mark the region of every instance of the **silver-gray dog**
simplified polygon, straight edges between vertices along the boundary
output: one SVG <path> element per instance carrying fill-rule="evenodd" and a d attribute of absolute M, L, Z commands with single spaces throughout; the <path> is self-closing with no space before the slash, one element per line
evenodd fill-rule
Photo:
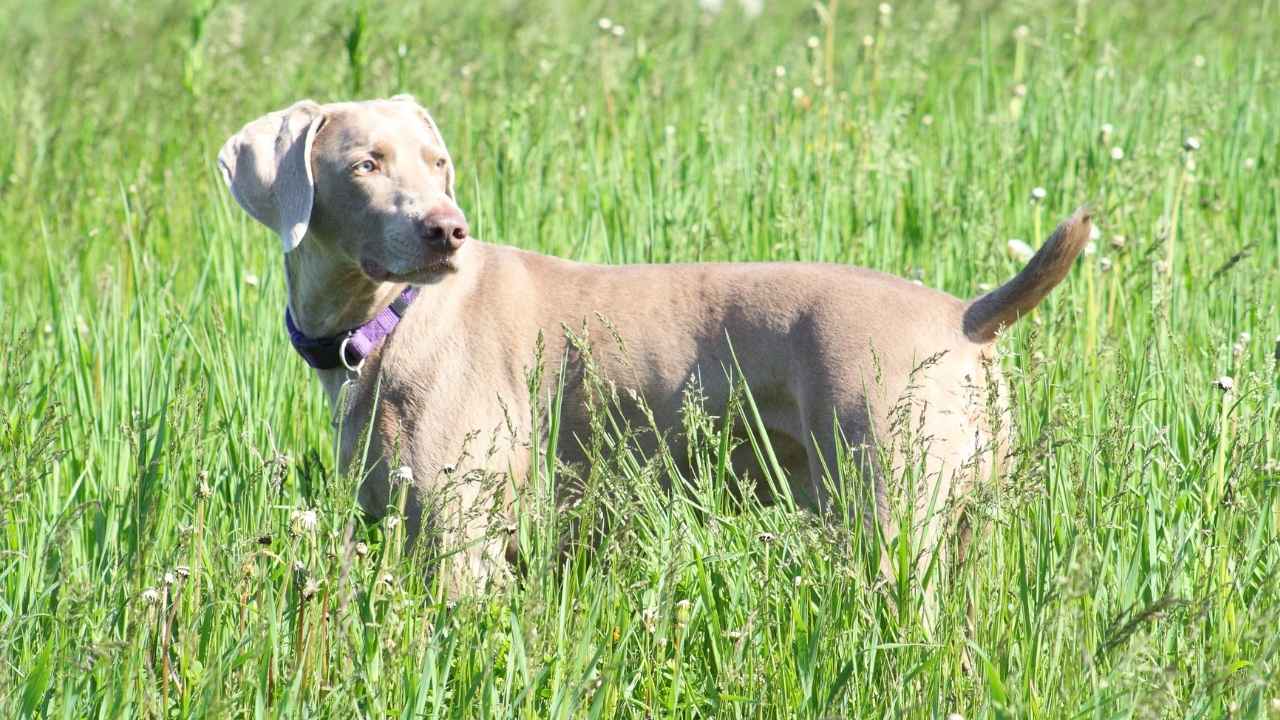
<path fill-rule="evenodd" d="M 360 493 L 366 511 L 383 514 L 399 489 L 393 463 L 413 471 L 405 518 L 412 538 L 425 525 L 454 552 L 439 567 L 454 593 L 506 576 L 509 539 L 491 528 L 511 523 L 511 501 L 529 475 L 534 416 L 527 374 L 538 369 L 564 392 L 558 455 L 566 463 L 585 463 L 593 388 L 587 374 L 606 379 L 622 398 L 640 398 L 675 457 L 682 457 L 679 415 L 686 392 L 696 382 L 710 409 L 726 407 L 738 372 L 749 387 L 781 468 L 797 501 L 819 513 L 829 509 L 839 447 L 850 448 L 873 491 L 859 511 L 889 527 L 886 481 L 902 463 L 921 462 L 924 472 L 915 496 L 919 548 L 936 548 L 958 501 L 975 482 L 996 472 L 1008 423 L 993 342 L 999 330 L 1030 310 L 1065 276 L 1090 235 L 1090 219 L 1082 210 L 1063 223 L 1015 279 L 970 302 L 871 270 L 814 263 L 728 263 L 604 266 L 569 261 L 473 240 L 454 196 L 455 169 L 437 125 L 411 96 L 385 100 L 327 104 L 304 101 L 251 122 L 227 141 L 217 160 L 233 196 L 250 215 L 282 236 L 288 289 L 288 325 L 293 343 L 317 373 L 341 422 L 341 460 L 349 465 L 364 437 L 371 437 Z M 920 443 L 893 443 L 891 429 L 905 414 Z M 739 450 L 736 469 L 754 468 L 754 454 Z"/>

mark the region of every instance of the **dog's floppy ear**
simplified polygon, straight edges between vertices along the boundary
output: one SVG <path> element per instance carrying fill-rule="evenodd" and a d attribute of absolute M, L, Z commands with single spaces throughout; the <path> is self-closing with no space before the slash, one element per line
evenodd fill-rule
<path fill-rule="evenodd" d="M 414 96 L 409 94 L 399 94 L 389 98 L 393 101 L 406 103 L 410 105 L 435 139 L 445 156 L 447 163 L 446 194 L 452 199 L 456 200 L 455 191 L 455 174 L 453 162 L 444 139 L 435 122 L 427 110 L 419 104 Z"/>
<path fill-rule="evenodd" d="M 226 141 L 218 156 L 218 162 L 223 178 L 237 202 L 254 218 L 280 235 L 286 254 L 297 247 L 306 234 L 314 200 L 314 179 L 310 158 L 313 141 L 324 119 L 320 105 L 305 99 L 284 110 L 271 113 L 251 122 Z"/>

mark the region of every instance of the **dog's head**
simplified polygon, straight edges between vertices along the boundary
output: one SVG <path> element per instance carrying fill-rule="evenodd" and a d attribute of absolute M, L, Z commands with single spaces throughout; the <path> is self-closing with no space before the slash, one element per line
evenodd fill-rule
<path fill-rule="evenodd" d="M 466 219 L 454 200 L 454 167 L 440 132 L 429 114 L 410 96 L 402 95 L 386 100 L 322 105 L 306 100 L 253 121 L 226 142 L 218 157 L 219 167 L 236 201 L 255 219 L 280 233 L 286 254 L 296 249 L 304 240 L 353 265 L 374 281 L 424 282 L 452 268 L 451 259 L 469 235 Z"/>

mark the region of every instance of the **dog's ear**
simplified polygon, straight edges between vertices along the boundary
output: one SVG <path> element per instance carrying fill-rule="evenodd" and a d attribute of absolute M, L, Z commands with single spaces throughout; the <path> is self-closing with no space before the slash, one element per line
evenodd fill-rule
<path fill-rule="evenodd" d="M 286 254 L 297 247 L 306 234 L 314 201 L 314 178 L 310 158 L 313 141 L 324 119 L 320 105 L 305 99 L 284 110 L 271 113 L 251 122 L 226 141 L 218 156 L 218 162 L 223 178 L 237 202 L 254 218 L 280 235 Z"/>
<path fill-rule="evenodd" d="M 444 154 L 447 161 L 446 194 L 452 199 L 456 200 L 455 191 L 455 172 L 452 159 L 444 139 L 435 122 L 428 111 L 418 103 L 415 97 L 409 94 L 399 94 L 390 98 L 391 101 L 406 103 L 411 107 L 433 136 Z"/>

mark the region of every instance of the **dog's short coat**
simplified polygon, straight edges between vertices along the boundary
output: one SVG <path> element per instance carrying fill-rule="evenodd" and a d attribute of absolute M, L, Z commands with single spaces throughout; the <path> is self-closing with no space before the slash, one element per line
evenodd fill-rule
<path fill-rule="evenodd" d="M 920 548 L 938 545 L 949 508 L 977 478 L 986 477 L 1003 451 L 1005 427 L 1002 382 L 991 344 L 999 330 L 1030 310 L 1065 276 L 1090 234 L 1089 216 L 1082 210 L 1063 223 L 1014 280 L 971 302 L 871 270 L 827 264 L 769 262 L 610 266 L 583 264 L 468 239 L 466 222 L 454 199 L 454 166 L 435 122 L 410 96 L 388 100 L 320 105 L 306 100 L 252 122 L 228 140 L 218 157 L 222 173 L 239 205 L 283 238 L 290 308 L 301 331 L 315 337 L 332 335 L 367 321 L 411 283 L 422 290 L 395 333 L 367 360 L 341 409 L 338 400 L 347 370 L 317 371 L 341 422 L 341 457 L 348 464 L 371 421 L 371 446 L 359 497 L 368 512 L 384 513 L 393 495 L 392 461 L 413 470 L 406 517 L 413 535 L 426 523 L 450 547 L 462 549 L 442 569 L 459 592 L 504 572 L 506 540 L 491 532 L 493 497 L 468 479 L 482 471 L 509 481 L 496 499 L 499 518 L 529 472 L 532 406 L 526 378 L 538 361 L 552 388 L 565 368 L 559 456 L 566 463 L 586 461 L 578 441 L 588 435 L 588 388 L 581 349 L 567 338 L 572 334 L 590 337 L 589 362 L 602 378 L 643 398 L 665 440 L 682 457 L 679 412 L 690 383 L 698 382 L 710 408 L 723 408 L 732 390 L 727 369 L 745 378 L 796 500 L 818 512 L 830 508 L 829 480 L 843 442 L 874 489 L 863 512 L 886 523 L 885 469 L 874 450 L 893 447 L 889 468 L 904 458 L 902 447 L 887 443 L 891 418 L 907 407 L 923 452 L 926 487 L 918 488 Z M 423 513 L 428 502 L 443 486 L 453 488 L 444 512 Z M 736 467 L 754 467 L 750 456 L 734 458 Z"/>

